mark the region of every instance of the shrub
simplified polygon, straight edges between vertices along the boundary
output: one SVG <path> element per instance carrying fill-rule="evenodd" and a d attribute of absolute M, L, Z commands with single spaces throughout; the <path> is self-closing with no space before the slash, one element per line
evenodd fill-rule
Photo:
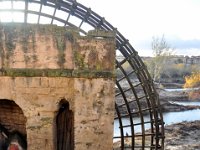
<path fill-rule="evenodd" d="M 192 75 L 188 76 L 185 77 L 185 81 L 184 88 L 192 88 L 199 87 L 200 85 L 200 72 L 195 72 L 197 73 L 192 73 Z"/>

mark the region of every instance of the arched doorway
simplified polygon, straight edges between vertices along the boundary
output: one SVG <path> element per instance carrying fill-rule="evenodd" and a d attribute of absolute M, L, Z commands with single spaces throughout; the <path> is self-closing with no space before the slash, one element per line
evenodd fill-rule
<path fill-rule="evenodd" d="M 57 139 L 57 150 L 74 150 L 74 119 L 72 110 L 70 110 L 69 106 L 69 102 L 63 99 L 63 101 L 62 99 L 59 106 L 59 110 L 58 113 L 56 117 L 56 121 Z"/>
<path fill-rule="evenodd" d="M 0 149 L 5 150 L 3 149 L 7 150 L 7 148 L 10 144 L 11 146 L 13 142 L 18 143 L 19 145 L 25 149 L 27 148 L 26 137 L 27 136 L 26 129 L 26 118 L 24 115 L 22 110 L 14 101 L 10 100 L 3 99 L 1 100 L 0 101 L 0 132 L 1 136 L 0 141 Z"/>

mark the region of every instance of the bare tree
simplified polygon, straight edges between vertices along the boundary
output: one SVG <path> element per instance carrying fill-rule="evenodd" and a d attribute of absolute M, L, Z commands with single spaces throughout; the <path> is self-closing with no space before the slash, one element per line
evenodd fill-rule
<path fill-rule="evenodd" d="M 164 34 L 161 38 L 157 37 L 153 37 L 152 40 L 151 47 L 153 51 L 153 57 L 151 61 L 149 62 L 148 67 L 150 73 L 152 77 L 155 82 L 159 82 L 160 84 L 160 79 L 161 75 L 165 69 L 166 63 L 167 63 L 167 59 L 172 55 L 174 51 L 166 41 L 165 36 L 164 38 Z"/>

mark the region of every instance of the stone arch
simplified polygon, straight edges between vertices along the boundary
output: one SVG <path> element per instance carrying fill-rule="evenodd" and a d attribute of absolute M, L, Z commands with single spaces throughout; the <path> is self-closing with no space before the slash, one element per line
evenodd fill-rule
<path fill-rule="evenodd" d="M 26 120 L 27 120 L 22 110 L 13 100 L 1 99 L 0 100 L 0 121 L 1 127 L 5 128 L 1 131 L 5 130 L 6 133 L 8 137 L 13 135 L 16 134 L 20 135 L 23 140 L 26 140 L 27 136 L 26 127 Z"/>
<path fill-rule="evenodd" d="M 116 82 L 115 119 L 115 123 L 119 132 L 113 136 L 114 140 L 120 140 L 119 147 L 124 150 L 127 147 L 131 149 L 137 148 L 156 149 L 164 149 L 164 124 L 157 93 L 154 87 L 153 82 L 144 64 L 136 51 L 125 37 L 121 33 L 102 17 L 88 8 L 79 3 L 75 0 L 58 0 L 54 1 L 50 0 L 22 0 L 16 1 L 10 0 L 11 9 L 0 10 L 2 11 L 10 11 L 14 13 L 20 12 L 24 19 L 20 22 L 42 24 L 45 19 L 47 20 L 48 24 L 55 24 L 63 26 L 68 26 L 76 28 L 83 34 L 87 34 L 87 31 L 91 29 L 97 29 L 116 32 L 116 51 L 120 58 L 116 57 L 116 69 L 118 73 Z M 25 9 L 15 9 L 12 4 L 18 2 L 22 2 Z M 51 12 L 45 11 L 47 7 L 51 9 Z M 146 130 L 146 126 L 149 126 L 149 131 Z M 126 143 L 127 139 L 130 140 L 129 144 Z M 35 18 L 34 22 L 29 18 Z M 73 22 L 74 18 L 78 21 Z M 147 119 L 143 116 L 147 115 Z M 139 131 L 135 130 L 139 127 Z M 38 9 L 33 9 L 34 7 Z M 137 141 L 142 141 L 138 143 Z"/>

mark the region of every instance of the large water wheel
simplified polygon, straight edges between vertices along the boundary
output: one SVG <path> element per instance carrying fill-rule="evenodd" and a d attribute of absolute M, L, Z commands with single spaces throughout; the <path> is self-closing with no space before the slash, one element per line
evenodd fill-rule
<path fill-rule="evenodd" d="M 117 72 L 116 89 L 116 94 L 115 107 L 116 111 L 115 120 L 115 133 L 112 139 L 120 150 L 129 149 L 164 149 L 164 128 L 162 115 L 159 104 L 158 96 L 156 92 L 151 78 L 146 67 L 137 53 L 125 37 L 103 18 L 88 8 L 79 3 L 74 0 L 5 0 L 0 2 L 4 6 L 0 10 L 1 16 L 1 21 L 12 22 L 34 23 L 41 24 L 56 24 L 60 26 L 70 26 L 78 29 L 81 34 L 87 34 L 87 30 L 97 29 L 114 31 L 116 34 L 116 51 L 118 58 L 116 58 L 116 68 Z M 3 16 L 6 12 L 10 14 L 10 18 Z"/>

